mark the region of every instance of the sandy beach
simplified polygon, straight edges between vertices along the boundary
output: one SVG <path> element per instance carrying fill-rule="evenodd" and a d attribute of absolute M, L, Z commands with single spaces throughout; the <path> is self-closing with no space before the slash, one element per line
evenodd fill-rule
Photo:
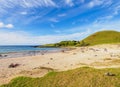
<path fill-rule="evenodd" d="M 107 44 L 109 45 L 100 45 L 85 47 L 77 47 L 76 49 L 69 51 L 53 53 L 44 54 L 44 55 L 31 56 L 16 58 L 4 58 L 0 59 L 0 85 L 3 84 L 7 83 L 13 78 L 17 76 L 26 76 L 37 77 L 41 77 L 48 73 L 49 71 L 53 70 L 57 71 L 61 71 L 68 70 L 81 67 L 84 66 L 88 66 L 96 68 L 113 68 L 120 67 L 120 44 L 112 45 L 111 45 Z M 9 65 L 13 63 L 14 64 L 19 64 L 18 66 L 10 68 Z"/>

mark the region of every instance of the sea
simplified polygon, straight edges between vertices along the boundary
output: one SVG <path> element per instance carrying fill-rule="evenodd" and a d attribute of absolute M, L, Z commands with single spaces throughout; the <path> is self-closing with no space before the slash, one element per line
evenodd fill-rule
<path fill-rule="evenodd" d="M 23 46 L 19 45 L 20 46 L 16 45 L 18 46 L 15 45 L 13 46 L 0 46 L 0 58 L 13 58 L 27 56 L 28 56 L 43 55 L 47 53 L 56 52 L 58 52 L 64 49 L 62 48 L 38 48 L 34 46 L 30 46 L 26 45 L 28 46 L 24 45 L 25 46 L 21 45 Z"/>

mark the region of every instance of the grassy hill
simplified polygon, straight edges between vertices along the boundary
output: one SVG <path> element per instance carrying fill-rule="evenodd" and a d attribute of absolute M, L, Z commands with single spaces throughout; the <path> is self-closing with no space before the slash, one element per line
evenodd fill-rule
<path fill-rule="evenodd" d="M 91 45 L 104 44 L 118 43 L 120 43 L 120 32 L 114 31 L 101 31 L 97 32 L 89 36 L 83 40 L 85 43 L 89 43 Z"/>
<path fill-rule="evenodd" d="M 62 41 L 58 43 L 52 44 L 47 44 L 39 47 L 60 47 L 75 46 L 86 46 L 90 45 L 105 44 L 120 43 L 120 32 L 114 31 L 109 31 L 111 30 L 107 31 L 100 31 L 93 34 L 89 36 L 81 41 L 77 41 L 73 40 L 69 41 Z"/>
<path fill-rule="evenodd" d="M 80 68 L 72 70 L 61 72 L 51 72 L 45 76 L 41 78 L 37 78 L 23 77 L 19 77 L 14 79 L 8 84 L 0 86 L 1 87 L 120 87 L 120 68 L 110 69 L 96 69 L 85 67 L 81 68 Z M 105 74 L 106 72 L 110 72 L 115 74 L 115 76 L 106 76 Z"/>

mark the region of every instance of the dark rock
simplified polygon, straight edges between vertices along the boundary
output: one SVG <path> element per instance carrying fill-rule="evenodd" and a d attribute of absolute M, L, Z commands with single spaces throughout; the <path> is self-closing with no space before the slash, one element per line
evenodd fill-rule
<path fill-rule="evenodd" d="M 108 72 L 104 74 L 106 75 L 104 76 L 117 76 L 115 74 Z"/>
<path fill-rule="evenodd" d="M 12 63 L 7 67 L 10 68 L 15 68 L 19 66 L 21 64 L 16 64 L 18 63 L 14 64 Z"/>
<path fill-rule="evenodd" d="M 53 60 L 53 58 L 50 58 L 50 60 Z"/>

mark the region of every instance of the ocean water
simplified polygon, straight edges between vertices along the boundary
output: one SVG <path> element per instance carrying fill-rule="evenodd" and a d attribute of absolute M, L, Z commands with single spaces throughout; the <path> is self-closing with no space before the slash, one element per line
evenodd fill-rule
<path fill-rule="evenodd" d="M 59 48 L 36 48 L 32 46 L 0 46 L 0 53 L 4 53 L 15 52 L 23 52 L 36 51 L 56 51 L 61 49 Z"/>
<path fill-rule="evenodd" d="M 60 48 L 36 48 L 33 46 L 0 46 L 0 58 L 14 58 L 28 56 L 43 55 L 45 55 L 47 53 L 55 52 L 59 52 L 64 49 Z"/>

